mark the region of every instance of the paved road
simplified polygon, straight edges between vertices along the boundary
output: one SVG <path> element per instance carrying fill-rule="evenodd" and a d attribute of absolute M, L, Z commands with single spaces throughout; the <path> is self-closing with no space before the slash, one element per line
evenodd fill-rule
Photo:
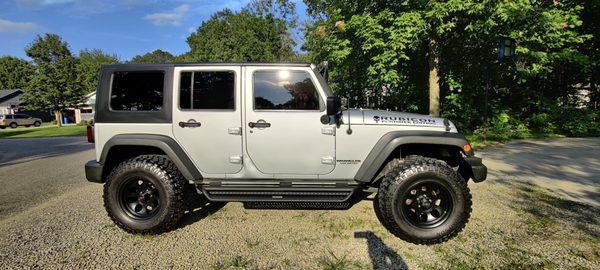
<path fill-rule="evenodd" d="M 490 168 L 490 177 L 499 181 L 509 181 L 518 179 L 533 183 L 547 189 L 556 195 L 568 199 L 600 207 L 600 138 L 570 138 L 564 139 L 526 140 L 512 142 L 507 144 L 489 148 L 479 153 L 484 159 L 484 163 Z"/>
<path fill-rule="evenodd" d="M 50 139 L 22 139 L 0 140 L 0 269 L 25 268 L 223 268 L 234 265 L 245 265 L 262 269 L 321 268 L 340 260 L 351 268 L 420 268 L 425 267 L 444 268 L 457 264 L 505 267 L 526 264 L 543 268 L 548 260 L 559 268 L 596 268 L 599 259 L 600 225 L 598 208 L 553 201 L 530 191 L 530 187 L 514 186 L 509 182 L 519 179 L 539 184 L 564 197 L 598 206 L 598 181 L 600 177 L 600 138 L 524 141 L 491 148 L 482 152 L 490 169 L 489 180 L 481 184 L 469 184 L 473 195 L 473 212 L 471 220 L 460 237 L 445 244 L 433 247 L 411 245 L 393 237 L 377 222 L 369 201 L 362 202 L 346 211 L 300 211 L 248 210 L 233 202 L 219 210 L 208 204 L 185 216 L 182 225 L 174 231 L 157 236 L 137 236 L 124 233 L 111 224 L 102 207 L 102 185 L 85 182 L 83 164 L 94 157 L 91 144 L 85 143 L 84 138 L 54 138 Z M 546 229 L 538 235 L 538 225 Z"/>

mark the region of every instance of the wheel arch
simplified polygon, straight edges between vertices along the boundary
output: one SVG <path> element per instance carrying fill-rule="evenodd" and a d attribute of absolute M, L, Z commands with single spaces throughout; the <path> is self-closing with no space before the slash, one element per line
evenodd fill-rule
<path fill-rule="evenodd" d="M 462 134 L 456 133 L 429 131 L 393 131 L 382 136 L 364 160 L 354 178 L 357 182 L 369 183 L 373 182 L 378 174 L 386 165 L 388 161 L 396 157 L 400 158 L 412 154 L 417 154 L 427 156 L 427 154 L 422 154 L 429 150 L 434 149 L 440 151 L 446 151 L 454 153 L 460 152 L 466 156 L 474 156 L 473 150 L 466 152 L 463 147 L 469 143 Z"/>
<path fill-rule="evenodd" d="M 137 156 L 147 154 L 161 154 L 165 155 L 175 164 L 186 180 L 197 180 L 202 179 L 202 175 L 195 166 L 192 161 L 174 139 L 167 136 L 146 134 L 127 134 L 123 135 L 117 135 L 108 140 L 104 145 L 99 162 L 103 165 L 102 174 L 104 177 L 114 166 L 127 159 Z"/>

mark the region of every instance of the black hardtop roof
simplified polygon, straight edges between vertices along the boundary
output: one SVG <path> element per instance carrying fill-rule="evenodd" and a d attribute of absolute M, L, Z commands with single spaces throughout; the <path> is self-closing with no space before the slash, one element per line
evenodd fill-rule
<path fill-rule="evenodd" d="M 309 67 L 312 65 L 309 63 L 291 63 L 259 62 L 192 62 L 190 63 L 159 63 L 137 64 L 117 64 L 101 65 L 104 67 L 123 68 L 146 67 L 155 67 L 159 66 L 162 67 L 201 66 L 275 66 L 298 67 Z"/>

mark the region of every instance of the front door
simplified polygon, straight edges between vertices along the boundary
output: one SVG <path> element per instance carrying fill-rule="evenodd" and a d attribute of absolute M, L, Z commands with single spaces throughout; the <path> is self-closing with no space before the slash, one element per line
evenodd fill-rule
<path fill-rule="evenodd" d="M 330 173 L 335 167 L 335 130 L 333 126 L 321 123 L 320 118 L 326 114 L 324 94 L 316 79 L 309 68 L 301 68 L 247 67 L 244 73 L 245 78 L 245 116 L 246 148 L 249 156 L 258 169 L 265 174 L 284 175 L 302 177 L 302 175 L 307 177 Z"/>
<path fill-rule="evenodd" d="M 224 177 L 224 174 L 234 174 L 242 169 L 242 142 L 240 89 L 241 67 L 213 67 L 207 66 L 205 67 L 181 67 L 175 68 L 174 82 L 174 95 L 173 132 L 176 139 L 199 169 L 207 177 Z"/>

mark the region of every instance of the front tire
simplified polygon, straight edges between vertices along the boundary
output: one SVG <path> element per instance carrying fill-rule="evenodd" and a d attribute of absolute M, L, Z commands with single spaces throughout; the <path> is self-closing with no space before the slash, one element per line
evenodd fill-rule
<path fill-rule="evenodd" d="M 470 216 L 472 203 L 470 194 L 466 181 L 445 162 L 431 158 L 413 157 L 398 164 L 384 177 L 375 200 L 374 207 L 378 218 L 386 229 L 396 236 L 406 241 L 417 244 L 435 244 L 444 242 L 457 235 L 465 226 Z"/>
<path fill-rule="evenodd" d="M 127 160 L 120 164 L 110 173 L 104 186 L 104 192 L 103 196 L 105 208 L 109 216 L 118 227 L 130 233 L 143 234 L 158 234 L 172 229 L 182 217 L 185 211 L 184 192 L 185 181 L 175 165 L 165 156 L 158 155 L 143 155 Z"/>
<path fill-rule="evenodd" d="M 18 125 L 17 124 L 13 122 L 14 123 L 10 123 L 9 127 L 10 125 L 10 128 L 14 129 L 18 127 Z"/>
<path fill-rule="evenodd" d="M 37 127 L 41 126 L 41 122 L 37 121 L 35 121 L 34 124 L 35 127 Z"/>

